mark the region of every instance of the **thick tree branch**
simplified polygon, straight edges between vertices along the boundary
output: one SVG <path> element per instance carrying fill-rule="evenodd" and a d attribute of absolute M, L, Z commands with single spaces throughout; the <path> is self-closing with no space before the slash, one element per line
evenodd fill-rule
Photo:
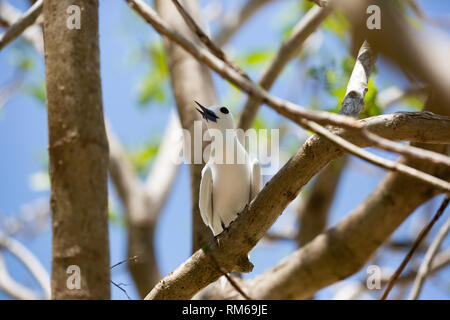
<path fill-rule="evenodd" d="M 427 185 L 404 176 L 393 173 L 389 173 L 372 194 L 337 226 L 317 237 L 306 246 L 293 254 L 287 259 L 254 280 L 255 285 L 251 288 L 259 293 L 254 297 L 259 299 L 275 298 L 284 299 L 309 297 L 321 288 L 345 278 L 360 269 L 373 253 L 418 206 L 432 197 L 436 192 Z M 420 169 L 446 178 L 450 178 L 450 170 L 426 162 L 408 159 L 401 159 L 408 164 L 421 167 Z M 426 106 L 427 110 L 438 111 L 442 110 L 441 100 L 432 95 Z M 421 145 L 427 148 L 442 152 L 446 152 L 446 146 L 434 145 Z M 431 114 L 425 112 L 425 117 Z M 361 121 L 371 120 L 369 118 Z"/>
<path fill-rule="evenodd" d="M 247 261 L 247 254 L 264 235 L 289 203 L 294 199 L 302 187 L 318 172 L 332 160 L 342 155 L 343 151 L 332 144 L 316 135 L 309 139 L 281 170 L 268 182 L 257 197 L 233 224 L 229 231 L 219 237 L 220 246 L 212 244 L 209 251 L 225 270 L 248 272 L 253 268 Z M 441 143 L 448 140 L 450 133 L 450 119 L 428 113 L 399 113 L 368 118 L 358 121 L 371 132 L 375 132 L 384 138 L 435 143 Z M 202 250 L 199 250 L 173 272 L 161 281 L 148 295 L 146 299 L 189 299 L 198 291 L 219 278 L 221 275 Z M 361 147 L 369 146 L 368 141 L 356 134 L 352 130 L 338 129 L 336 133 Z M 417 186 L 409 178 L 405 178 L 408 189 Z M 399 205 L 405 204 L 400 201 L 392 211 L 394 217 Z M 362 223 L 366 227 L 372 227 L 379 222 L 374 220 L 373 224 Z M 427 185 L 426 190 L 427 198 L 432 194 Z M 313 293 L 315 289 L 305 291 L 307 296 Z M 346 264 L 339 260 L 340 267 L 345 268 Z M 254 299 L 259 293 L 248 294 Z M 325 277 L 335 276 L 326 273 Z M 392 222 L 392 219 L 387 219 L 386 223 Z M 409 190 L 408 197 L 413 192 Z M 386 229 L 391 230 L 392 225 Z M 411 209 L 407 205 L 406 210 Z M 321 250 L 327 249 L 321 246 Z M 365 208 L 359 209 L 364 212 Z"/>
<path fill-rule="evenodd" d="M 257 277 L 251 282 L 249 294 L 258 299 L 299 299 L 309 297 L 319 289 L 345 278 L 359 270 L 372 255 L 375 251 L 408 216 L 412 212 L 421 204 L 430 198 L 435 193 L 427 185 L 404 176 L 393 173 L 389 173 L 387 177 L 363 203 L 335 227 L 320 235 L 304 247 L 297 251 L 288 258 L 263 274 Z M 424 170 L 433 170 L 435 174 L 444 174 L 445 177 L 449 178 L 449 171 L 443 172 L 436 166 L 429 164 L 422 164 Z"/>
<path fill-rule="evenodd" d="M 355 128 L 359 128 L 356 122 L 348 117 L 330 114 L 330 113 L 318 111 L 312 111 L 299 107 L 292 103 L 269 95 L 266 91 L 256 86 L 249 80 L 238 73 L 224 62 L 209 52 L 197 46 L 174 30 L 157 15 L 150 7 L 140 0 L 126 0 L 137 12 L 159 32 L 172 40 L 181 46 L 199 60 L 204 62 L 214 70 L 227 79 L 251 95 L 256 96 L 279 113 L 285 116 L 305 128 L 318 133 L 342 147 L 347 151 L 364 159 L 365 160 L 390 170 L 394 170 L 402 173 L 428 182 L 441 189 L 450 190 L 450 184 L 432 176 L 422 173 L 415 169 L 379 157 L 362 150 L 332 133 L 318 123 L 324 123 Z M 384 148 L 393 148 L 387 144 L 381 142 L 378 144 Z M 415 155 L 414 150 L 409 150 L 408 155 Z M 371 136 L 367 134 L 367 138 L 371 140 Z M 405 147 L 396 149 L 402 151 Z"/>
<path fill-rule="evenodd" d="M 299 220 L 299 229 L 297 237 L 298 246 L 301 247 L 305 245 L 325 230 L 326 226 L 329 209 L 331 206 L 341 175 L 346 164 L 346 157 L 342 157 L 332 162 L 322 170 L 314 181 L 305 198 L 301 199 L 297 208 L 297 212 Z"/>

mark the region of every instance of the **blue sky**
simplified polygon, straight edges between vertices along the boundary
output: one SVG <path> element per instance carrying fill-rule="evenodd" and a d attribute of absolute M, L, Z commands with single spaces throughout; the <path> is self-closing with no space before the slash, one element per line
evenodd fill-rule
<path fill-rule="evenodd" d="M 100 1 L 100 34 L 101 68 L 104 108 L 105 114 L 124 145 L 134 147 L 141 145 L 153 136 L 160 136 L 168 118 L 170 106 L 162 107 L 153 103 L 145 108 L 138 108 L 137 89 L 139 82 L 148 70 L 148 63 L 134 58 L 137 51 L 143 43 L 160 40 L 153 29 L 134 16 L 124 1 L 110 1 Z M 47 143 L 47 120 L 45 107 L 35 98 L 22 91 L 12 97 L 0 111 L 0 214 L 4 217 L 16 214 L 24 204 L 49 196 L 48 191 L 38 192 L 30 189 L 30 176 L 45 169 L 45 158 Z M 156 233 L 156 248 L 160 268 L 163 276 L 171 271 L 190 256 L 190 199 L 188 166 L 182 165 L 161 216 Z M 267 6 L 252 19 L 231 42 L 230 53 L 254 49 L 277 49 L 280 43 L 280 26 L 285 20 L 283 13 L 293 4 L 294 0 L 282 0 Z M 352 169 L 344 172 L 330 215 L 329 225 L 334 225 L 359 204 L 376 186 L 383 177 L 385 171 L 367 164 L 358 159 L 352 158 Z M 251 252 L 251 258 L 256 268 L 248 277 L 252 277 L 266 270 L 296 249 L 293 244 L 283 242 L 275 244 L 261 243 Z M 283 78 L 275 84 L 271 92 L 305 106 L 311 98 L 307 88 L 297 88 L 296 83 L 301 64 L 297 62 L 290 64 L 283 74 Z M 32 237 L 20 234 L 16 237 L 35 254 L 50 273 L 51 263 L 51 234 L 49 224 L 43 233 Z M 9 83 L 14 75 L 15 70 L 13 66 L 23 47 L 13 44 L 0 52 L 0 88 Z M 111 265 L 126 259 L 126 231 L 121 224 L 110 223 Z M 396 231 L 394 237 L 402 239 L 422 220 L 425 210 L 435 209 L 440 201 L 434 201 L 429 205 L 419 210 Z M 12 274 L 18 281 L 33 288 L 38 288 L 31 275 L 9 254 L 5 254 Z M 420 1 L 425 12 L 434 17 L 449 17 L 450 2 L 445 1 Z M 138 298 L 132 281 L 124 265 L 112 269 L 112 281 L 128 284 L 125 288 L 132 298 Z M 430 298 L 446 299 L 450 298 L 449 290 L 431 280 L 426 283 L 423 296 Z M 41 58 L 35 54 L 33 70 L 26 75 L 25 83 L 30 85 L 38 83 L 44 79 L 44 66 Z M 317 58 L 320 63 L 332 55 L 338 57 L 346 56 L 346 48 L 338 41 L 334 41 L 325 35 L 330 41 L 326 43 L 328 53 Z M 386 63 L 380 61 L 378 74 L 388 73 L 390 81 L 400 85 L 404 84 L 404 78 L 390 71 Z M 220 101 L 226 100 L 229 94 L 229 86 L 215 74 L 214 78 Z M 288 207 L 287 214 L 282 215 L 274 227 L 284 229 L 294 228 L 293 216 Z M 388 255 L 381 265 L 395 267 L 400 263 L 401 255 Z M 279 120 L 273 111 L 263 106 L 262 113 L 270 124 Z M 112 286 L 112 299 L 126 299 L 125 294 Z M 231 11 L 243 2 L 234 0 L 226 2 L 225 10 Z M 12 3 L 23 10 L 27 7 L 27 0 L 12 1 Z M 329 298 L 334 291 L 326 289 L 319 293 L 318 298 Z M 251 76 L 257 78 L 262 71 L 262 67 L 249 69 Z M 237 95 L 237 110 L 245 103 L 245 95 Z M 449 278 L 449 269 L 441 273 L 441 278 Z M 376 80 L 381 85 L 385 79 L 377 75 Z M 9 299 L 7 295 L 0 291 L 0 299 Z M 442 225 L 441 220 L 433 230 L 433 234 Z M 115 199 L 111 184 L 109 189 Z M 208 1 L 201 1 L 203 8 Z M 400 105 L 394 110 L 406 108 Z M 117 200 L 113 199 L 113 204 L 117 206 Z M 384 156 L 393 157 L 379 151 Z M 353 278 L 361 277 L 361 272 Z M 443 246 L 450 245 L 448 240 Z"/>

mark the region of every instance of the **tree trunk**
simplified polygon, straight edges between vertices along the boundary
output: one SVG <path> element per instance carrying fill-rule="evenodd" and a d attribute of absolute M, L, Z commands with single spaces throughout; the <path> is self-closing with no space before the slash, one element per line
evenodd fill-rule
<path fill-rule="evenodd" d="M 51 190 L 52 228 L 53 235 L 52 246 L 52 279 L 51 283 L 53 299 L 110 299 L 110 282 L 108 220 L 107 172 L 109 155 L 103 115 L 100 71 L 98 33 L 98 0 L 44 0 L 44 36 L 49 136 L 49 147 Z M 72 14 L 66 10 L 72 5 L 78 6 L 81 14 L 81 29 L 71 29 L 65 24 Z M 78 289 L 77 282 L 78 269 L 81 281 Z"/>

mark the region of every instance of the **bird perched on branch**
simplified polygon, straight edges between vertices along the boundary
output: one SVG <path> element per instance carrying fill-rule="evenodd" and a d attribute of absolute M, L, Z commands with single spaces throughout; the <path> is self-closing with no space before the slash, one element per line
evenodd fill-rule
<path fill-rule="evenodd" d="M 251 159 L 244 147 L 239 141 L 233 117 L 227 108 L 222 106 L 214 106 L 207 108 L 196 102 L 199 107 L 198 110 L 206 122 L 211 139 L 211 149 L 209 159 L 202 171 L 202 176 L 200 185 L 199 204 L 200 211 L 203 221 L 212 231 L 215 237 L 224 230 L 236 219 L 238 215 L 256 196 L 262 187 L 261 169 L 257 159 Z"/>

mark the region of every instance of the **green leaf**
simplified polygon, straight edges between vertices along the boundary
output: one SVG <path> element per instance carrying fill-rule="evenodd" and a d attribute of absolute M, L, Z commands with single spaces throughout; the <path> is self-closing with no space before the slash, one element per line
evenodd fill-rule
<path fill-rule="evenodd" d="M 138 89 L 138 101 L 140 107 L 146 107 L 148 102 L 155 101 L 159 104 L 163 104 L 167 101 L 168 81 L 168 71 L 164 51 L 161 42 L 156 42 L 148 49 L 149 57 L 149 68 L 148 72 L 144 77 Z"/>
<path fill-rule="evenodd" d="M 325 20 L 323 24 L 324 28 L 336 34 L 339 38 L 343 39 L 346 32 L 349 29 L 350 25 L 349 21 L 347 19 L 343 13 L 339 11 L 337 11 L 337 12 L 331 15 L 327 18 Z"/>
<path fill-rule="evenodd" d="M 258 130 L 262 129 L 266 129 L 268 128 L 268 124 L 267 123 L 261 116 L 257 116 L 257 117 L 254 122 L 253 127 L 253 128 Z"/>
<path fill-rule="evenodd" d="M 36 84 L 26 85 L 25 84 L 24 89 L 23 89 L 25 93 L 29 94 L 36 99 L 45 106 L 46 100 L 46 87 L 45 80 L 43 80 Z"/>
<path fill-rule="evenodd" d="M 360 113 L 360 118 L 364 118 L 378 115 L 382 114 L 382 110 L 380 106 L 378 105 L 377 100 L 377 95 L 378 91 L 372 78 L 370 78 L 368 82 L 368 90 L 365 97 L 365 105 L 364 110 Z"/>
<path fill-rule="evenodd" d="M 131 151 L 129 155 L 133 166 L 138 173 L 139 174 L 144 174 L 148 169 L 150 162 L 156 154 L 158 150 L 158 143 L 154 142 L 150 142 L 143 146 L 137 148 Z"/>

